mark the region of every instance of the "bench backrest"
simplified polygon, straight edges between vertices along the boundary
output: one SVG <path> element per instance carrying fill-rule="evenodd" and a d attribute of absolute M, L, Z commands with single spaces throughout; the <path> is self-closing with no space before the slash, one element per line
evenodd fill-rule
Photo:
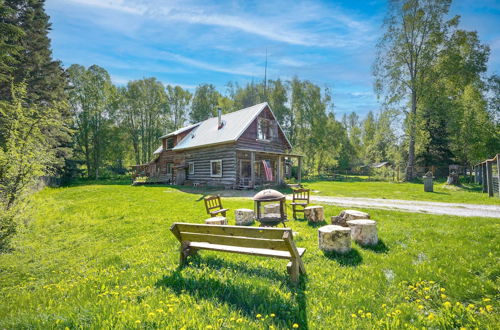
<path fill-rule="evenodd" d="M 305 189 L 302 188 L 298 189 L 294 189 L 293 192 L 293 201 L 307 201 L 307 203 L 309 203 L 310 195 L 310 189 Z"/>
<path fill-rule="evenodd" d="M 261 248 L 284 251 L 290 251 L 294 256 L 295 252 L 291 251 L 290 244 L 293 244 L 292 230 L 288 228 L 269 228 L 222 225 L 213 225 L 186 223 L 174 223 L 170 229 L 180 242 L 205 242 L 214 244 L 252 248 Z"/>
<path fill-rule="evenodd" d="M 214 209 L 218 210 L 224 208 L 222 207 L 222 203 L 221 201 L 220 196 L 208 196 L 204 198 L 205 205 L 207 212 L 207 214 L 210 214 L 210 211 Z"/>

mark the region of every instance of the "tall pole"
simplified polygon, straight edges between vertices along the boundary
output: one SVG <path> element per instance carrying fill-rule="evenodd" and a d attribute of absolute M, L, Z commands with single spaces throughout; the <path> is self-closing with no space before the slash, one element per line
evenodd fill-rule
<path fill-rule="evenodd" d="M 264 84 L 264 92 L 265 98 L 266 100 L 264 101 L 267 101 L 267 47 L 266 49 L 265 63 L 265 67 Z"/>

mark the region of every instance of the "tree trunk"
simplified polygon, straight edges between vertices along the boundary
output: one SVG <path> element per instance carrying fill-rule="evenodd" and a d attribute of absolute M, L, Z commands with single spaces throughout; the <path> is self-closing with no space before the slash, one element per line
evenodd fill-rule
<path fill-rule="evenodd" d="M 416 124 L 417 102 L 417 96 L 415 91 L 412 91 L 411 110 L 410 118 L 409 137 L 408 163 L 406 168 L 405 181 L 411 181 L 415 176 L 414 170 L 415 160 L 415 152 Z"/>

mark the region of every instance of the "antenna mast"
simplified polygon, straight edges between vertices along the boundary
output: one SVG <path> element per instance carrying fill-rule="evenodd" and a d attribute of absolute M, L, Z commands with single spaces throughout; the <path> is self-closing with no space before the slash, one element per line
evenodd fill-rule
<path fill-rule="evenodd" d="M 266 49 L 265 66 L 264 84 L 264 93 L 266 100 L 264 101 L 267 101 L 267 47 Z"/>

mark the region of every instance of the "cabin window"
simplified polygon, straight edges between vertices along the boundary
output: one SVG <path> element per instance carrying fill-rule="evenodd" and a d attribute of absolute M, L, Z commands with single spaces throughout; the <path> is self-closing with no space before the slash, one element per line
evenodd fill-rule
<path fill-rule="evenodd" d="M 195 170 L 194 169 L 194 162 L 189 162 L 188 165 L 188 173 L 191 175 L 193 175 Z"/>
<path fill-rule="evenodd" d="M 274 137 L 275 126 L 271 120 L 264 118 L 259 118 L 258 123 L 258 139 L 260 140 L 271 141 Z"/>
<path fill-rule="evenodd" d="M 170 138 L 166 140 L 166 148 L 168 149 L 172 149 L 174 146 L 174 139 L 172 138 Z"/>
<path fill-rule="evenodd" d="M 211 165 L 211 177 L 222 177 L 222 160 L 212 160 L 210 161 Z"/>
<path fill-rule="evenodd" d="M 166 166 L 166 174 L 171 175 L 172 175 L 172 165 L 174 164 L 170 163 L 167 163 Z"/>

